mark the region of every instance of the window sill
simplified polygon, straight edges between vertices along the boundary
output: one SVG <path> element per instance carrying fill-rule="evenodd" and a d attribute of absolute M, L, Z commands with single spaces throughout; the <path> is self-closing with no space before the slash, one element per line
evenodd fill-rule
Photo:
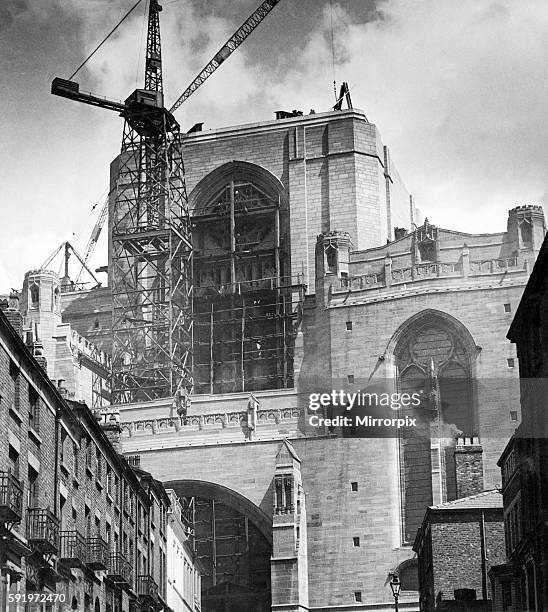
<path fill-rule="evenodd" d="M 23 421 L 23 418 L 20 412 L 13 405 L 9 407 L 10 416 L 16 421 L 17 421 L 18 425 L 21 425 Z"/>
<path fill-rule="evenodd" d="M 28 431 L 29 435 L 39 447 L 42 443 L 42 439 L 38 432 L 33 428 L 29 427 Z"/>

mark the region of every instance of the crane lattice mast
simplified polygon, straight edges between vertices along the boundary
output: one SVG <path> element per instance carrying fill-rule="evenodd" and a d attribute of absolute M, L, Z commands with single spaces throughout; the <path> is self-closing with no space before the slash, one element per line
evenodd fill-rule
<path fill-rule="evenodd" d="M 179 125 L 170 112 L 164 108 L 159 15 L 161 8 L 156 0 L 150 0 L 145 73 L 145 90 L 138 89 L 126 100 L 123 115 L 125 120 L 112 219 L 112 264 L 111 279 L 113 306 L 112 401 L 116 404 L 189 395 L 192 390 L 192 298 L 190 221 L 181 148 Z"/>

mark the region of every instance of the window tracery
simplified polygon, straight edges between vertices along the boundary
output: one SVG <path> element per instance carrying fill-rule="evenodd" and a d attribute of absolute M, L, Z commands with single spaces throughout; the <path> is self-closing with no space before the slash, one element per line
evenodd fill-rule
<path fill-rule="evenodd" d="M 396 371 L 399 391 L 403 393 L 420 393 L 422 398 L 420 406 L 408 408 L 409 416 L 417 418 L 417 429 L 401 434 L 400 445 L 402 460 L 401 483 L 402 491 L 403 541 L 411 541 L 420 525 L 426 506 L 456 498 L 456 487 L 454 468 L 453 449 L 457 435 L 477 436 L 473 397 L 472 357 L 468 341 L 461 330 L 447 318 L 432 312 L 410 324 L 400 337 L 394 351 Z"/>

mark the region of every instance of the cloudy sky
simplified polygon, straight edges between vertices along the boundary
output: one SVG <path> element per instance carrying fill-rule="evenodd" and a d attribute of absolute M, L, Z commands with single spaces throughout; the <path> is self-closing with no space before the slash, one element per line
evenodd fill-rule
<path fill-rule="evenodd" d="M 332 31 L 335 44 L 335 79 L 350 83 L 353 102 L 377 125 L 409 190 L 414 194 L 418 205 L 436 225 L 473 232 L 505 230 L 506 210 L 517 204 L 548 204 L 548 124 L 546 120 L 548 33 L 548 1 L 536 0 L 331 0 L 282 0 L 260 27 L 176 114 L 184 130 L 201 120 L 207 128 L 271 119 L 278 108 L 326 111 L 333 105 Z M 0 293 L 12 287 L 20 287 L 25 270 L 39 267 L 54 248 L 67 238 L 83 251 L 99 209 L 92 206 L 103 199 L 108 181 L 108 163 L 119 152 L 122 126 L 118 115 L 49 95 L 51 78 L 69 74 L 133 4 L 133 0 L 2 0 L 0 4 L 0 81 L 2 96 L 0 155 Z M 163 0 L 162 20 L 167 103 L 174 101 L 227 38 L 259 4 L 259 0 Z M 145 0 L 79 75 L 80 88 L 123 100 L 142 80 Z M 102 240 L 93 259 L 93 268 L 106 263 L 106 247 Z"/>

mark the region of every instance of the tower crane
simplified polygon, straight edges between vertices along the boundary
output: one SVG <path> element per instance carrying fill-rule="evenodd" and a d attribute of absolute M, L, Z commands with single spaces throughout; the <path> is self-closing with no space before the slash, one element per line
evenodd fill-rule
<path fill-rule="evenodd" d="M 177 404 L 179 414 L 184 414 L 193 387 L 192 366 L 192 252 L 190 215 L 186 190 L 180 125 L 172 114 L 229 56 L 254 30 L 281 0 L 265 0 L 218 52 L 168 111 L 164 104 L 161 44 L 159 15 L 162 9 L 158 0 L 149 1 L 144 87 L 136 90 L 123 102 L 80 91 L 79 84 L 71 79 L 54 78 L 51 90 L 53 94 L 116 112 L 124 119 L 124 125 L 112 217 L 112 265 L 111 278 L 112 300 L 112 404 L 118 404 L 172 397 Z M 87 249 L 94 247 L 93 236 Z"/>
<path fill-rule="evenodd" d="M 100 211 L 99 216 L 94 226 L 86 247 L 86 249 L 83 258 L 83 262 L 75 282 L 79 283 L 85 269 L 87 269 L 87 264 L 94 251 L 106 219 L 108 212 L 109 197 L 107 196 Z"/>

